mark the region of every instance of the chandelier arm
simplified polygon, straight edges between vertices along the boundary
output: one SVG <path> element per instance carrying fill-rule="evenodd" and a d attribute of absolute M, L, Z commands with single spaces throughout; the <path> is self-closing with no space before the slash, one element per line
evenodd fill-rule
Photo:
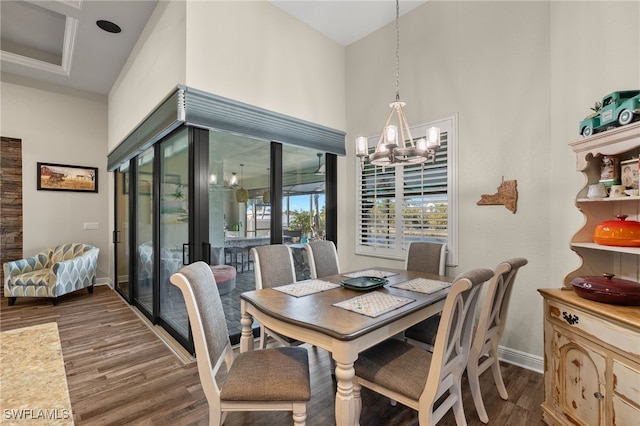
<path fill-rule="evenodd" d="M 410 141 L 411 147 L 415 148 L 416 146 L 413 138 L 411 132 L 410 127 L 408 124 L 408 122 L 404 113 L 404 111 L 401 107 L 399 110 L 399 121 L 401 125 L 401 127 L 405 128 L 407 133 L 408 139 Z M 403 142 L 403 146 L 405 146 L 404 140 Z"/>
<path fill-rule="evenodd" d="M 401 148 L 406 148 L 406 143 L 405 126 L 403 120 L 404 113 L 402 108 L 397 108 L 397 117 L 399 125 L 399 129 L 400 143 L 397 145 L 403 147 Z"/>
<path fill-rule="evenodd" d="M 405 129 L 407 129 L 407 134 L 409 137 L 409 142 L 411 142 L 411 146 L 412 148 L 416 148 L 416 144 L 411 133 L 411 127 L 409 126 L 409 122 L 407 121 L 407 117 L 404 113 L 404 109 L 400 109 L 401 113 L 402 113 L 400 122 Z"/>

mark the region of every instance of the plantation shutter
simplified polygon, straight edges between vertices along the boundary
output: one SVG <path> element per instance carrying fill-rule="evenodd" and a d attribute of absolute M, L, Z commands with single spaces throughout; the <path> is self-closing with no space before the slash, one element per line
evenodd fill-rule
<path fill-rule="evenodd" d="M 433 122 L 411 128 L 412 134 L 424 134 L 427 127 L 436 126 L 441 128 L 441 146 L 437 151 L 435 161 L 396 167 L 373 166 L 367 159 L 357 173 L 356 210 L 356 253 L 398 259 L 404 259 L 408 245 L 413 241 L 427 241 L 447 243 L 451 259 L 456 244 L 455 207 L 450 204 L 456 192 L 455 175 L 451 169 L 451 161 L 456 158 L 451 149 L 455 140 L 456 115 Z M 374 152 L 377 138 L 369 138 L 369 153 Z"/>

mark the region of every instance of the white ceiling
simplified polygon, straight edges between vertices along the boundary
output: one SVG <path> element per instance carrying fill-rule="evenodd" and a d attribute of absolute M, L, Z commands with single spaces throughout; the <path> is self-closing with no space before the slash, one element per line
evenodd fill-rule
<path fill-rule="evenodd" d="M 1 59 L 0 66 L 3 72 L 105 95 L 109 92 L 157 3 L 156 0 L 0 0 Z M 344 46 L 352 43 L 392 21 L 395 17 L 395 2 L 391 0 L 346 0 L 342 1 L 320 0 L 268 0 L 276 6 Z M 120 34 L 107 33 L 96 26 L 96 21 L 101 19 L 113 22 L 123 28 Z M 427 1 L 403 0 L 400 4 L 400 13 L 404 14 Z"/>
<path fill-rule="evenodd" d="M 362 38 L 387 24 L 395 19 L 396 10 L 394 0 L 345 0 L 341 1 L 325 0 L 268 0 L 274 5 L 342 45 L 346 46 Z M 400 15 L 404 15 L 428 0 L 401 0 L 399 4 Z"/>

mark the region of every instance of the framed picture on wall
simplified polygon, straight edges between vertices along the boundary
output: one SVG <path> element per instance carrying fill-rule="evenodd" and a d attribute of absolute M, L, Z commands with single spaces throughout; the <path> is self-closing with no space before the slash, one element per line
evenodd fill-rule
<path fill-rule="evenodd" d="M 98 192 L 98 167 L 93 167 L 37 162 L 37 190 L 69 191 L 78 192 Z"/>

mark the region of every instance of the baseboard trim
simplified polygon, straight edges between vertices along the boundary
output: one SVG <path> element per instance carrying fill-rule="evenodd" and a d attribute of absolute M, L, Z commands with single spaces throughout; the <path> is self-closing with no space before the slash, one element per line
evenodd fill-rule
<path fill-rule="evenodd" d="M 111 279 L 108 277 L 104 277 L 102 278 L 96 278 L 94 284 L 95 285 L 105 285 L 105 284 L 112 288 L 113 288 L 111 284 Z"/>
<path fill-rule="evenodd" d="M 537 356 L 510 348 L 499 346 L 498 349 L 498 356 L 501 361 L 507 363 L 542 374 L 544 371 L 544 361 L 543 357 Z"/>

